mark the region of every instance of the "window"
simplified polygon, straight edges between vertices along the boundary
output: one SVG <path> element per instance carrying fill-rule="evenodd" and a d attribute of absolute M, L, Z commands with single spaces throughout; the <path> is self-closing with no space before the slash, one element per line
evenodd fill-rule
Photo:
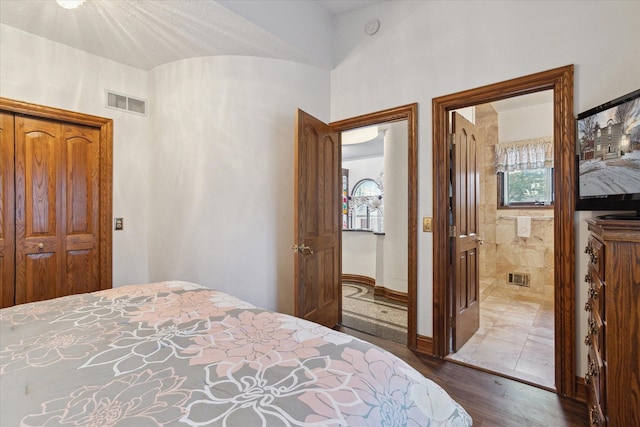
<path fill-rule="evenodd" d="M 553 168 L 539 168 L 535 169 L 520 170 L 505 172 L 498 173 L 498 185 L 500 206 L 507 207 L 536 206 L 547 206 L 553 204 L 554 197 L 553 186 Z"/>
<path fill-rule="evenodd" d="M 382 202 L 383 198 L 383 194 L 381 188 L 375 180 L 367 178 L 360 181 L 354 186 L 350 200 L 351 208 L 351 227 L 354 229 L 365 229 L 383 232 L 383 206 Z"/>

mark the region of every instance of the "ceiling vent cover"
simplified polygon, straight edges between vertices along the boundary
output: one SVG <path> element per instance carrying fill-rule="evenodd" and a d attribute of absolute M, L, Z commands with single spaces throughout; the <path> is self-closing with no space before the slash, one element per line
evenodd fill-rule
<path fill-rule="evenodd" d="M 144 100 L 121 94 L 111 91 L 107 91 L 107 107 L 126 111 L 147 116 L 147 104 L 146 100 Z"/>

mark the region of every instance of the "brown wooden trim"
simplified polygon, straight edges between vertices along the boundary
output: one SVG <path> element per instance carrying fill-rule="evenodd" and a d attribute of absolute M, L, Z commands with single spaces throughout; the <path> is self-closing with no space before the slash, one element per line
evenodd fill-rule
<path fill-rule="evenodd" d="M 576 385 L 575 400 L 580 401 L 578 402 L 586 403 L 587 401 L 588 391 L 588 387 L 582 377 L 576 377 L 575 381 Z"/>
<path fill-rule="evenodd" d="M 113 161 L 113 120 L 111 119 L 50 107 L 0 97 L 0 110 L 28 116 L 49 119 L 98 128 L 100 132 L 101 147 L 100 158 L 100 220 L 100 267 L 100 289 L 107 289 L 112 287 L 112 236 L 111 225 L 112 221 Z"/>
<path fill-rule="evenodd" d="M 376 279 L 368 276 L 351 274 L 342 274 L 342 283 L 349 282 L 371 287 L 373 288 L 374 296 L 386 298 L 404 304 L 408 304 L 408 294 L 406 293 L 386 288 L 381 285 L 376 285 Z"/>
<path fill-rule="evenodd" d="M 573 64 L 562 67 L 499 83 L 436 98 L 432 100 L 433 116 L 433 227 L 433 324 L 434 354 L 442 358 L 448 353 L 447 346 L 449 342 L 447 292 L 449 284 L 449 262 L 448 257 L 450 242 L 448 235 L 448 114 L 452 110 L 545 90 L 554 90 L 554 177 L 556 197 L 554 208 L 554 223 L 555 337 L 555 381 L 558 394 L 575 397 L 575 331 L 574 234 L 575 160 L 575 126 L 573 112 Z"/>
<path fill-rule="evenodd" d="M 369 276 L 350 274 L 342 274 L 342 282 L 350 282 L 359 284 L 372 287 L 375 287 L 375 278 L 369 277 Z"/>
<path fill-rule="evenodd" d="M 101 128 L 108 123 L 112 123 L 112 119 L 95 116 L 66 110 L 29 103 L 0 97 L 0 110 L 8 111 L 19 114 L 22 114 L 35 117 L 52 119 L 60 121 L 66 121 L 71 123 L 85 125 L 93 127 Z"/>
<path fill-rule="evenodd" d="M 415 350 L 416 352 L 428 355 L 433 355 L 433 340 L 431 337 L 427 337 L 422 335 L 417 335 L 417 346 Z"/>
<path fill-rule="evenodd" d="M 331 123 L 332 127 L 339 131 L 344 131 L 373 124 L 406 120 L 408 127 L 408 296 L 407 346 L 411 349 L 415 349 L 417 344 L 417 246 L 418 230 L 417 207 L 418 200 L 417 196 L 418 150 L 418 103 L 406 105 Z"/>
<path fill-rule="evenodd" d="M 374 296 L 382 297 L 387 299 L 408 305 L 408 294 L 404 292 L 401 292 L 376 285 L 374 288 Z"/>

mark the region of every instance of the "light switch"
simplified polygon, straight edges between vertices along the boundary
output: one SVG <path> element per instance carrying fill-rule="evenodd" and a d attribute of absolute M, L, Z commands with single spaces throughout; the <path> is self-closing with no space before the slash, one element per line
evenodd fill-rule
<path fill-rule="evenodd" d="M 424 217 L 423 220 L 423 232 L 432 232 L 432 218 L 430 217 Z"/>
<path fill-rule="evenodd" d="M 114 221 L 114 229 L 117 231 L 123 230 L 123 218 L 115 218 Z"/>

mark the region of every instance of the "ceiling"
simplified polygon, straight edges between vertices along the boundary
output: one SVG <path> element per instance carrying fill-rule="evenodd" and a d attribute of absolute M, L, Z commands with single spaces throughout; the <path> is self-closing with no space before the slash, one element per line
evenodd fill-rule
<path fill-rule="evenodd" d="M 319 23 L 332 20 L 334 16 L 367 7 L 386 0 L 309 0 L 260 2 L 244 0 L 87 0 L 85 4 L 73 10 L 64 9 L 53 0 L 0 0 L 0 23 L 112 60 L 145 70 L 150 70 L 162 64 L 193 57 L 228 55 L 254 56 L 289 60 L 319 66 L 326 66 L 326 60 L 314 58 L 314 49 L 301 49 L 295 34 L 286 40 L 286 33 L 266 30 L 255 22 L 266 22 L 265 13 L 271 12 L 271 22 L 279 23 L 284 19 L 293 22 L 302 16 L 315 17 Z M 329 32 L 331 25 L 324 25 Z"/>

